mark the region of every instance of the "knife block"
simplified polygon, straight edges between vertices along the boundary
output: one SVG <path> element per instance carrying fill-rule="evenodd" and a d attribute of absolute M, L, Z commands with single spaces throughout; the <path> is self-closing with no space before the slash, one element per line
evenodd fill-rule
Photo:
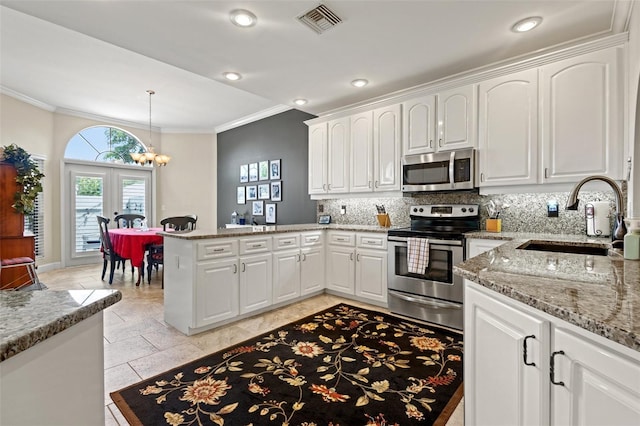
<path fill-rule="evenodd" d="M 378 214 L 377 216 L 377 220 L 380 226 L 385 227 L 390 227 L 391 225 L 389 215 L 385 213 L 386 214 Z"/>
<path fill-rule="evenodd" d="M 485 225 L 486 231 L 491 232 L 501 232 L 501 224 L 502 220 L 498 218 L 499 219 L 487 219 Z"/>

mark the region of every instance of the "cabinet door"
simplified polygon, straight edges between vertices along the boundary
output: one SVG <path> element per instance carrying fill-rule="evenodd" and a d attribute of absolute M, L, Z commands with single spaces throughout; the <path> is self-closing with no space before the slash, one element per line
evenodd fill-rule
<path fill-rule="evenodd" d="M 553 425 L 638 425 L 640 420 L 640 363 L 629 358 L 618 352 L 564 329 L 553 329 L 554 351 L 562 350 L 564 354 L 554 355 L 554 380 L 563 382 L 563 385 L 551 385 L 551 417 Z"/>
<path fill-rule="evenodd" d="M 194 295 L 196 308 L 195 319 L 195 327 L 200 327 L 237 316 L 239 312 L 238 300 L 239 288 L 237 259 L 233 258 L 200 264 L 197 267 L 196 290 Z"/>
<path fill-rule="evenodd" d="M 465 377 L 465 425 L 541 425 L 549 423 L 549 390 L 548 379 L 549 323 L 514 307 L 508 300 L 504 301 L 496 295 L 487 296 L 481 287 L 465 280 L 464 318 L 465 344 L 464 373 Z M 526 346 L 526 359 L 523 357 Z"/>
<path fill-rule="evenodd" d="M 400 126 L 401 106 L 398 104 L 387 107 L 377 109 L 373 111 L 374 167 L 374 191 L 387 191 L 400 190 L 401 138 Z"/>
<path fill-rule="evenodd" d="M 309 135 L 309 143 L 308 179 L 309 183 L 308 194 L 321 194 L 327 192 L 327 166 L 328 162 L 327 137 L 327 123 L 322 123 L 310 126 L 308 131 Z"/>
<path fill-rule="evenodd" d="M 324 248 L 313 247 L 315 248 L 306 248 L 301 250 L 302 257 L 300 278 L 301 282 L 301 294 L 306 295 L 324 289 L 325 285 L 325 263 Z"/>
<path fill-rule="evenodd" d="M 487 186 L 533 184 L 537 183 L 538 133 L 538 101 L 537 68 L 482 82 L 479 86 L 479 142 L 478 140 L 480 178 L 479 187 Z"/>
<path fill-rule="evenodd" d="M 402 104 L 402 114 L 403 118 L 402 131 L 403 148 L 402 155 L 420 154 L 434 152 L 435 148 L 436 132 L 436 95 L 429 95 L 407 101 Z"/>
<path fill-rule="evenodd" d="M 438 140 L 437 151 L 475 147 L 476 113 L 475 107 L 476 103 L 476 85 L 469 85 L 458 88 L 445 91 L 438 93 L 437 103 L 438 127 Z"/>
<path fill-rule="evenodd" d="M 329 121 L 328 126 L 328 192 L 333 193 L 345 193 L 349 191 L 349 149 L 349 117 Z"/>
<path fill-rule="evenodd" d="M 328 250 L 327 267 L 327 288 L 349 294 L 355 294 L 354 275 L 354 249 L 334 246 L 330 246 Z"/>
<path fill-rule="evenodd" d="M 301 255 L 299 249 L 287 250 L 279 252 L 274 252 L 273 257 L 273 303 L 277 303 L 296 298 L 300 296 L 300 281 Z"/>
<path fill-rule="evenodd" d="M 611 48 L 552 63 L 540 68 L 542 113 L 542 143 L 544 159 L 544 182 L 576 182 L 585 177 L 592 175 L 605 175 L 614 179 L 623 179 L 623 145 L 621 96 L 619 92 L 622 84 L 619 74 L 622 70 L 621 62 L 622 49 Z"/>
<path fill-rule="evenodd" d="M 266 307 L 271 305 L 272 297 L 272 256 L 269 252 L 268 254 L 255 255 L 240 258 L 240 313 L 242 314 Z"/>
<path fill-rule="evenodd" d="M 374 160 L 372 112 L 370 111 L 354 115 L 350 117 L 350 145 L 351 147 L 350 192 L 368 192 L 373 191 L 373 177 L 374 173 L 373 168 Z"/>
<path fill-rule="evenodd" d="M 387 253 L 382 251 L 375 250 L 357 249 L 356 254 L 356 262 L 355 295 L 364 298 L 386 303 L 387 299 Z"/>

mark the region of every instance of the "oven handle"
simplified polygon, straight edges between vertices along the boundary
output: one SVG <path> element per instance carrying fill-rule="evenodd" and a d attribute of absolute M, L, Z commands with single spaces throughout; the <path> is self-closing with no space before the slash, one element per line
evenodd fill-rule
<path fill-rule="evenodd" d="M 461 240 L 446 240 L 432 239 L 428 239 L 430 244 L 436 244 L 452 246 L 462 246 L 463 244 Z M 388 242 L 394 242 L 407 243 L 408 238 L 406 237 L 388 236 Z"/>
<path fill-rule="evenodd" d="M 456 303 L 446 302 L 437 302 L 432 299 L 416 295 L 410 296 L 404 293 L 399 292 L 394 290 L 387 290 L 390 294 L 401 299 L 409 302 L 413 302 L 428 306 L 439 308 L 448 309 L 454 309 L 458 310 L 462 309 L 462 305 Z"/>

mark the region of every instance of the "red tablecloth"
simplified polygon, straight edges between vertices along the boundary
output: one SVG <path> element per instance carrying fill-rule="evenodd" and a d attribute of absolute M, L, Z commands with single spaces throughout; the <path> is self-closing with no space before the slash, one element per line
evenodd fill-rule
<path fill-rule="evenodd" d="M 145 249 L 148 244 L 163 244 L 163 237 L 157 234 L 158 231 L 162 231 L 162 228 L 151 228 L 147 231 L 143 231 L 139 228 L 122 228 L 118 229 L 109 229 L 110 238 L 114 251 L 123 258 L 130 259 L 133 266 L 138 267 L 142 267 L 144 259 Z"/>

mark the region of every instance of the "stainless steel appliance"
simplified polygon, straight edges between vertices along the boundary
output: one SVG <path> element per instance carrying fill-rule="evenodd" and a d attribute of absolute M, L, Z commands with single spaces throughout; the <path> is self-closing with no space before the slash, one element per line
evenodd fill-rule
<path fill-rule="evenodd" d="M 466 259 L 466 253 L 464 233 L 479 229 L 478 205 L 422 205 L 410 207 L 411 228 L 392 229 L 388 231 L 388 302 L 390 311 L 403 315 L 459 329 L 463 328 L 463 279 L 453 275 L 453 265 Z M 428 239 L 429 260 L 424 273 L 410 273 L 407 260 L 408 252 L 408 241 L 410 237 Z"/>
<path fill-rule="evenodd" d="M 426 154 L 407 155 L 402 158 L 402 192 L 417 192 L 465 190 L 474 189 L 475 163 L 475 149 L 470 149 Z"/>

